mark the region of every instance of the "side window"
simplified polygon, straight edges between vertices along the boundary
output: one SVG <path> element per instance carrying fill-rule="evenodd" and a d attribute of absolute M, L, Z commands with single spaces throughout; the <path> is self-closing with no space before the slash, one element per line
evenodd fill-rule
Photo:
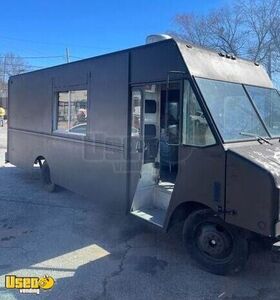
<path fill-rule="evenodd" d="M 56 114 L 57 112 L 55 128 L 57 132 L 75 134 L 86 135 L 87 123 L 87 90 L 70 90 L 72 91 L 57 92 L 57 107 Z"/>
<path fill-rule="evenodd" d="M 215 144 L 216 142 L 206 119 L 202 110 L 192 89 L 190 85 L 189 81 L 185 81 L 184 86 L 184 90 L 183 113 L 183 144 L 195 146 L 206 146 Z"/>

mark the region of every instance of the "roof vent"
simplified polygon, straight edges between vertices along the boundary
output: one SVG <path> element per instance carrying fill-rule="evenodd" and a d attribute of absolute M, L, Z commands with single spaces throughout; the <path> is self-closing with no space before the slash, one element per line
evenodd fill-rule
<path fill-rule="evenodd" d="M 219 54 L 218 52 L 219 56 L 224 57 L 227 55 L 223 52 L 219 52 Z"/>
<path fill-rule="evenodd" d="M 172 37 L 168 35 L 164 34 L 153 34 L 155 35 L 151 35 L 147 36 L 146 40 L 146 44 L 149 44 L 158 42 L 164 40 L 172 39 Z"/>

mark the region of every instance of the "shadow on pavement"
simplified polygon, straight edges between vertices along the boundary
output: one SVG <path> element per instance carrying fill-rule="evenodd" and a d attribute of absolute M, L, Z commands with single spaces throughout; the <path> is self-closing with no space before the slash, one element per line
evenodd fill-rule
<path fill-rule="evenodd" d="M 4 275 L 15 274 L 19 276 L 37 276 L 52 275 L 56 281 L 54 288 L 34 297 L 41 299 L 186 299 L 280 299 L 279 278 L 280 274 L 279 265 L 271 263 L 269 252 L 262 250 L 258 244 L 253 245 L 254 252 L 251 256 L 246 269 L 239 275 L 227 277 L 216 276 L 200 270 L 190 261 L 181 242 L 181 225 L 174 227 L 168 234 L 164 234 L 130 216 L 117 215 L 98 206 L 93 199 L 87 199 L 62 189 L 58 193 L 50 194 L 42 190 L 37 171 L 30 174 L 10 165 L 0 168 L 0 275 L 0 299 L 30 299 L 31 296 L 9 291 L 4 288 Z"/>

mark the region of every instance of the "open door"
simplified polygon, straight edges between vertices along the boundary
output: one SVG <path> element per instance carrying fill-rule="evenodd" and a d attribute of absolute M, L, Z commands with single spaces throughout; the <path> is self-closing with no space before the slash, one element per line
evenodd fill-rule
<path fill-rule="evenodd" d="M 138 182 L 141 177 L 141 170 L 143 162 L 144 147 L 143 134 L 143 104 L 142 89 L 137 87 L 138 88 L 132 88 L 131 93 L 131 128 L 130 151 L 130 162 L 129 179 L 129 183 L 130 199 L 134 198 L 135 191 L 137 187 Z"/>
<path fill-rule="evenodd" d="M 131 209 L 131 213 L 157 225 L 163 227 L 167 210 L 171 197 L 176 177 L 178 160 L 179 121 L 180 113 L 181 85 L 178 83 L 173 85 L 172 90 L 168 90 L 165 84 L 152 84 L 146 85 L 132 89 L 131 153 L 130 187 L 132 202 Z M 171 132 L 174 127 L 173 134 L 178 135 L 175 139 L 174 144 L 170 145 L 170 136 L 167 132 Z"/>

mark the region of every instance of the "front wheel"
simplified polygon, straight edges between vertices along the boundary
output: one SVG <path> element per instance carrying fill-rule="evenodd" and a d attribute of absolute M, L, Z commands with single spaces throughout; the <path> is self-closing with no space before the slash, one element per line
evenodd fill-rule
<path fill-rule="evenodd" d="M 244 268 L 248 258 L 248 240 L 240 233 L 238 229 L 227 224 L 210 209 L 204 209 L 192 213 L 186 220 L 184 224 L 183 235 L 185 245 L 191 257 L 197 262 L 200 267 L 209 272 L 219 275 L 226 275 L 239 272 Z"/>

